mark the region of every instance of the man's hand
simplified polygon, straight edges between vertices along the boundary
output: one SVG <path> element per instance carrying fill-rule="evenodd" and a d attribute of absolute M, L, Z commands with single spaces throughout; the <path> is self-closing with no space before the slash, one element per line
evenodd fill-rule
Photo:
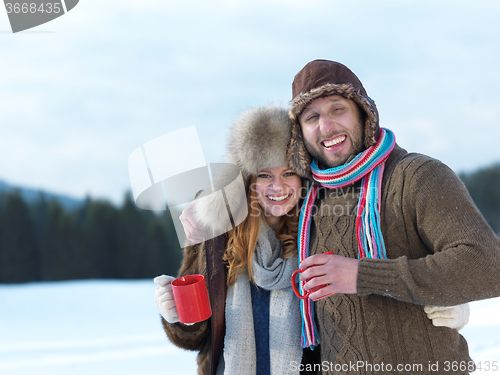
<path fill-rule="evenodd" d="M 469 320 L 470 312 L 469 304 L 467 303 L 461 305 L 444 307 L 432 306 L 425 306 L 424 310 L 427 315 L 429 319 L 431 319 L 434 326 L 441 326 L 448 327 L 454 329 L 460 330 L 467 324 Z"/>
<path fill-rule="evenodd" d="M 211 238 L 207 230 L 203 229 L 195 219 L 194 206 L 195 202 L 192 202 L 189 206 L 185 208 L 179 218 L 183 226 L 186 237 L 191 243 L 195 244 L 200 243 L 206 240 Z"/>
<path fill-rule="evenodd" d="M 300 280 L 303 281 L 308 280 L 304 285 L 304 290 L 308 291 L 314 287 L 327 284 L 326 286 L 310 294 L 309 298 L 316 300 L 324 297 L 328 295 L 337 293 L 354 294 L 357 292 L 357 277 L 359 260 L 336 255 L 318 254 L 309 257 L 300 263 L 300 268 L 306 270 L 301 273 Z"/>

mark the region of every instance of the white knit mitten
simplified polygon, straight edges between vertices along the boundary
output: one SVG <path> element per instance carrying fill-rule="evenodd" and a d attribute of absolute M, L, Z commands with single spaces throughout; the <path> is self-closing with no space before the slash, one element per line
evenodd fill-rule
<path fill-rule="evenodd" d="M 424 310 L 430 320 L 431 319 L 434 326 L 441 326 L 448 327 L 454 329 L 460 330 L 467 324 L 469 320 L 470 312 L 469 304 L 467 303 L 460 305 L 443 307 L 433 306 L 425 306 Z"/>
<path fill-rule="evenodd" d="M 171 276 L 162 275 L 155 278 L 154 281 L 159 287 L 156 289 L 154 297 L 156 306 L 158 310 L 164 319 L 169 323 L 175 323 L 179 322 L 178 315 L 173 295 L 171 283 L 175 278 Z"/>

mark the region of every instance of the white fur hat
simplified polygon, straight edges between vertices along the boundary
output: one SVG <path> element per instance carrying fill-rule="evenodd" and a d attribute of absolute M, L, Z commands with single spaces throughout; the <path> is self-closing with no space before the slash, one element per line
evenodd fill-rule
<path fill-rule="evenodd" d="M 245 112 L 237 119 L 231 130 L 228 142 L 228 151 L 227 160 L 239 167 L 246 178 L 256 175 L 265 168 L 271 169 L 288 165 L 288 161 L 286 157 L 287 146 L 290 140 L 291 134 L 291 122 L 285 109 L 275 106 L 261 107 L 263 108 L 252 109 Z"/>

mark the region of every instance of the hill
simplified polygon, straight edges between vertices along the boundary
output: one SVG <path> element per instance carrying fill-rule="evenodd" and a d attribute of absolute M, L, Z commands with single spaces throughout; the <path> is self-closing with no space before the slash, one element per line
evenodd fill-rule
<path fill-rule="evenodd" d="M 42 197 L 48 201 L 56 201 L 60 203 L 62 207 L 68 210 L 74 210 L 81 207 L 83 205 L 84 201 L 80 199 L 74 198 L 67 195 L 53 193 L 38 189 L 16 186 L 0 180 L 0 195 L 14 191 L 18 191 L 23 199 L 28 203 L 32 203 Z"/>

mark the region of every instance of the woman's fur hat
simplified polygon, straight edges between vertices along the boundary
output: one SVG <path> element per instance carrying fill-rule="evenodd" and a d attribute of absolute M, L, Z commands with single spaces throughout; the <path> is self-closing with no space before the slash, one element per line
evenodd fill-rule
<path fill-rule="evenodd" d="M 212 182 L 213 187 L 202 192 L 200 199 L 195 202 L 195 215 L 199 224 L 206 228 L 210 228 L 223 233 L 227 227 L 227 223 L 222 223 L 221 218 L 227 216 L 227 206 L 216 193 L 223 189 L 235 223 L 235 213 L 242 212 L 246 205 L 246 195 L 251 179 L 264 169 L 272 169 L 289 165 L 286 151 L 291 138 L 291 122 L 286 110 L 277 106 L 269 106 L 249 110 L 240 115 L 231 129 L 228 140 L 226 161 L 227 165 L 215 175 Z M 239 175 L 240 171 L 243 178 L 243 184 L 236 184 Z"/>
<path fill-rule="evenodd" d="M 289 165 L 286 156 L 286 150 L 291 137 L 291 123 L 286 110 L 276 106 L 261 107 L 263 108 L 252 109 L 245 112 L 237 119 L 230 132 L 228 143 L 228 151 L 227 160 L 239 167 L 246 179 L 256 175 L 265 168 L 272 169 Z"/>
<path fill-rule="evenodd" d="M 310 166 L 312 159 L 304 144 L 302 133 L 299 121 L 299 117 L 309 103 L 316 99 L 333 95 L 340 95 L 355 102 L 365 115 L 364 132 L 364 146 L 367 148 L 375 144 L 379 135 L 379 115 L 374 101 L 369 98 L 361 82 L 349 68 L 337 62 L 326 60 L 315 60 L 310 62 L 295 76 L 292 86 L 292 94 L 293 98 L 290 103 L 289 116 L 292 122 L 291 139 L 288 150 L 288 157 L 290 161 L 290 166 L 301 175 L 311 177 Z"/>

